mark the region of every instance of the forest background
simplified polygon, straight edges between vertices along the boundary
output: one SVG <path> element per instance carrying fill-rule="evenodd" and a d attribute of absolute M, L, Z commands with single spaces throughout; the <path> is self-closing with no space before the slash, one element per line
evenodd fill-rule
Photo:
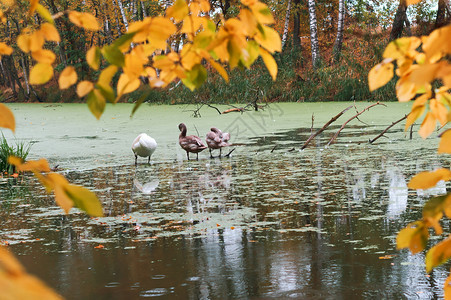
<path fill-rule="evenodd" d="M 136 102 L 145 92 L 146 102 L 171 104 L 184 103 L 235 103 L 260 101 L 264 102 L 287 101 L 293 102 L 318 101 L 382 100 L 387 101 L 396 100 L 395 87 L 396 78 L 382 88 L 372 93 L 368 89 L 367 74 L 372 67 L 382 60 L 382 54 L 388 42 L 402 36 L 419 36 L 429 34 L 432 30 L 449 23 L 449 0 L 425 1 L 407 7 L 405 0 L 396 1 L 382 0 L 369 1 L 359 0 L 279 0 L 266 0 L 267 4 L 273 13 L 275 20 L 273 27 L 282 37 L 282 52 L 274 54 L 279 68 L 277 80 L 273 81 L 260 57 L 253 68 L 237 68 L 230 71 L 230 81 L 227 85 L 218 73 L 213 72 L 199 89 L 193 92 L 178 81 L 163 89 L 139 89 L 122 97 L 119 102 Z M 94 45 L 102 47 L 124 34 L 131 22 L 141 20 L 147 16 L 160 16 L 173 1 L 109 0 L 47 0 L 42 2 L 53 13 L 63 11 L 74 10 L 91 12 L 102 23 L 100 32 L 95 34 L 72 25 L 65 15 L 57 19 L 55 24 L 61 36 L 61 42 L 48 46 L 55 54 L 55 73 L 59 73 L 68 65 L 76 66 L 80 80 L 97 76 L 101 69 L 97 71 L 89 67 L 85 59 L 85 53 Z M 76 93 L 76 86 L 63 90 L 58 89 L 57 75 L 43 86 L 29 85 L 29 75 L 33 60 L 32 55 L 15 50 L 12 55 L 0 57 L 0 102 L 82 102 Z M 22 15 L 15 16 L 10 14 L 7 21 L 0 23 L 0 40 L 13 45 L 24 28 L 30 25 Z M 220 12 L 226 19 L 238 16 L 239 2 L 232 0 L 216 0 L 211 2 L 211 13 Z M 186 38 L 183 34 L 172 38 L 166 52 L 177 51 L 183 47 Z M 15 10 L 26 14 L 28 2 L 17 2 L 25 8 Z M 37 27 L 44 22 L 36 13 L 33 17 Z M 212 18 L 217 24 L 222 20 Z"/>

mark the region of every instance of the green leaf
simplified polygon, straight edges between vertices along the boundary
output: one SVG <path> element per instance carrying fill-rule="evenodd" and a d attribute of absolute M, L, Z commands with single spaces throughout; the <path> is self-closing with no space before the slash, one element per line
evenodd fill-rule
<path fill-rule="evenodd" d="M 74 202 L 74 206 L 84 211 L 91 216 L 96 217 L 103 217 L 103 211 L 102 206 L 99 200 L 95 194 L 89 190 L 81 186 L 69 184 L 64 187 L 65 194 Z"/>
<path fill-rule="evenodd" d="M 126 43 L 131 43 L 133 38 L 136 34 L 136 32 L 130 32 L 132 33 L 128 33 L 124 34 L 120 37 L 116 39 L 112 45 L 116 46 L 114 47 L 119 47 L 125 44 Z"/>
<path fill-rule="evenodd" d="M 117 66 L 122 67 L 125 65 L 125 58 L 123 54 L 116 45 L 111 45 L 105 46 L 101 49 L 102 54 L 109 63 Z"/>
<path fill-rule="evenodd" d="M 190 71 L 186 72 L 186 78 L 182 79 L 183 84 L 186 86 L 192 91 L 195 89 L 200 87 L 205 81 L 207 77 L 207 72 L 205 68 L 200 64 L 194 66 Z"/>
<path fill-rule="evenodd" d="M 54 25 L 54 21 L 50 12 L 45 7 L 40 4 L 37 4 L 36 9 L 36 10 L 42 18 L 49 22 L 50 23 Z"/>
<path fill-rule="evenodd" d="M 106 102 L 105 104 L 105 99 L 102 95 L 100 91 L 96 89 L 95 89 L 89 93 L 87 97 L 87 103 L 90 110 L 94 116 L 98 119 L 101 117 L 105 108 Z"/>
<path fill-rule="evenodd" d="M 115 103 L 115 100 L 116 96 L 114 91 L 112 87 L 110 86 L 105 86 L 101 84 L 96 84 L 96 88 L 99 90 L 102 95 L 107 101 L 111 103 Z"/>
<path fill-rule="evenodd" d="M 400 231 L 397 236 L 397 249 L 409 248 L 413 254 L 417 253 L 423 250 L 426 246 L 429 235 L 428 230 L 424 223 L 421 221 L 417 221 L 412 223 L 411 223 L 405 228 Z"/>
<path fill-rule="evenodd" d="M 426 270 L 428 273 L 432 271 L 432 269 L 448 261 L 451 256 L 451 238 L 448 238 L 443 241 L 437 244 L 428 251 L 426 257 Z"/>
<path fill-rule="evenodd" d="M 131 113 L 130 117 L 133 117 L 134 114 L 142 103 L 147 99 L 150 94 L 150 91 L 148 91 L 146 92 L 140 96 L 140 98 L 136 101 Z"/>

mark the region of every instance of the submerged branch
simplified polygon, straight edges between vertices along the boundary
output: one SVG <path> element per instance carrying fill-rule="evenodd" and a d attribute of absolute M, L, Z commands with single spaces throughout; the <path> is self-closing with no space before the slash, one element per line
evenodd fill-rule
<path fill-rule="evenodd" d="M 390 125 L 377 136 L 371 140 L 369 140 L 370 145 L 371 144 L 382 136 L 392 127 L 398 123 L 404 120 L 408 117 L 408 114 L 405 115 L 405 116 L 398 120 L 394 122 Z"/>
<path fill-rule="evenodd" d="M 348 123 L 352 120 L 356 118 L 364 112 L 377 105 L 382 105 L 387 106 L 379 102 L 377 102 L 367 107 L 360 112 L 359 112 L 344 123 L 341 127 L 329 141 L 327 144 L 328 147 L 336 138 L 337 138 L 339 134 Z"/>
<path fill-rule="evenodd" d="M 301 148 L 301 150 L 307 147 L 307 146 L 311 141 L 314 138 L 326 129 L 329 125 L 335 121 L 343 114 L 352 107 L 352 105 L 348 107 L 335 116 L 330 120 L 320 129 L 309 137 L 308 139 Z"/>

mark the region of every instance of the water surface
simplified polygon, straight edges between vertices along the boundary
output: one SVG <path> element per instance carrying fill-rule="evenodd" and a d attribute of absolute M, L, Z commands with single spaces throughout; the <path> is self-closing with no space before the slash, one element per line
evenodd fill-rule
<path fill-rule="evenodd" d="M 318 129 L 351 103 L 294 103 L 272 105 L 263 111 L 219 115 L 214 109 L 202 108 L 200 118 L 192 117 L 194 106 L 142 106 L 130 120 L 131 105 L 108 106 L 100 122 L 90 115 L 85 105 L 73 104 L 56 105 L 20 104 L 11 105 L 18 123 L 16 138 L 32 142 L 31 158 L 45 157 L 73 183 L 84 185 L 97 193 L 103 204 L 105 218 L 90 218 L 74 209 L 66 216 L 33 177 L 3 178 L 0 182 L 1 224 L 0 241 L 7 244 L 31 273 L 35 274 L 68 299 L 117 299 L 143 297 L 165 297 L 197 299 L 251 298 L 273 297 L 284 298 L 350 299 L 413 298 L 429 299 L 443 296 L 442 287 L 448 271 L 445 267 L 436 269 L 430 276 L 424 272 L 424 253 L 413 256 L 407 251 L 396 251 L 396 233 L 408 223 L 420 217 L 421 208 L 428 196 L 447 192 L 445 182 L 428 191 L 407 190 L 407 182 L 416 172 L 448 166 L 448 156 L 436 156 L 437 136 L 424 141 L 415 132 L 411 141 L 400 122 L 372 146 L 367 142 L 408 111 L 409 105 L 396 103 L 375 107 L 347 126 L 333 145 L 325 147 L 330 138 L 355 112 L 351 109 L 303 151 L 299 150 L 312 131 Z M 187 124 L 189 133 L 204 136 L 212 125 L 231 132 L 235 150 L 230 158 L 210 159 L 207 152 L 201 153 L 199 161 L 187 161 L 185 153 L 177 144 L 179 122 Z M 149 166 L 143 158 L 136 169 L 130 148 L 132 139 L 141 132 L 146 132 L 155 138 L 159 145 Z M 357 103 L 359 110 L 369 103 Z"/>

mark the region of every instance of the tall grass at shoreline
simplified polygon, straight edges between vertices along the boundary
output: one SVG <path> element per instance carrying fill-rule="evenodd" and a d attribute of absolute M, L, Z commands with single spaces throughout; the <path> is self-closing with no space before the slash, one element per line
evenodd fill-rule
<path fill-rule="evenodd" d="M 7 140 L 2 133 L 0 141 L 0 170 L 2 173 L 5 172 L 12 175 L 15 171 L 15 166 L 8 164 L 8 156 L 15 156 L 20 158 L 25 161 L 31 149 L 31 144 L 26 142 L 20 141 L 16 141 L 16 146 L 9 145 Z"/>

